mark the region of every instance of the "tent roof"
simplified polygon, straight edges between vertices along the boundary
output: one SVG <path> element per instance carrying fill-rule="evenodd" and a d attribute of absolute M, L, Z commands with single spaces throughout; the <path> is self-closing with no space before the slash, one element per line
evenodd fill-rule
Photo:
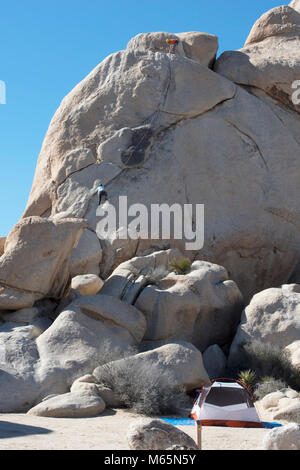
<path fill-rule="evenodd" d="M 225 387 L 241 389 L 247 389 L 240 384 L 241 383 L 235 382 L 225 382 L 217 381 L 212 383 L 212 387 Z"/>

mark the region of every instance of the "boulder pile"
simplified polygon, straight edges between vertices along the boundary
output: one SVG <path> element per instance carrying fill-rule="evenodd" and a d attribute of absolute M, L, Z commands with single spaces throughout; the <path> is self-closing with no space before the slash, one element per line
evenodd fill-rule
<path fill-rule="evenodd" d="M 294 85 L 300 75 L 300 2 L 293 0 L 289 6 L 276 7 L 257 20 L 242 50 L 225 52 L 217 59 L 218 37 L 201 32 L 170 33 L 160 32 L 141 34 L 132 39 L 125 50 L 110 55 L 65 97 L 51 122 L 42 147 L 30 196 L 22 218 L 5 238 L 0 238 L 0 412 L 26 412 L 40 416 L 74 417 L 98 415 L 107 407 L 123 406 L 121 392 L 103 380 L 107 370 L 115 376 L 123 371 L 157 371 L 157 387 L 170 374 L 173 388 L 188 394 L 208 380 L 225 374 L 228 368 L 239 367 L 240 349 L 245 342 L 254 340 L 275 345 L 289 352 L 293 365 L 299 368 L 300 340 L 300 217 L 299 207 L 300 143 L 300 105 L 293 99 Z M 144 207 L 150 215 L 152 206 L 205 205 L 204 247 L 195 246 L 186 230 L 180 239 L 172 232 L 165 238 L 150 222 L 139 238 L 119 236 L 128 230 L 121 224 L 102 232 L 99 228 L 97 187 L 101 182 L 109 195 L 104 207 L 113 206 L 117 214 L 126 195 L 127 207 Z M 295 417 L 294 402 L 288 405 L 286 396 L 280 396 L 274 410 Z M 144 445 L 134 436 L 148 435 L 148 424 L 141 423 L 130 438 L 133 447 Z M 191 440 L 179 438 L 163 444 L 191 447 Z M 192 227 L 197 237 L 201 231 L 193 214 Z M 156 423 L 157 437 L 166 432 Z M 174 40 L 177 46 L 171 50 L 166 40 Z M 159 448 L 151 441 L 150 448 Z"/>

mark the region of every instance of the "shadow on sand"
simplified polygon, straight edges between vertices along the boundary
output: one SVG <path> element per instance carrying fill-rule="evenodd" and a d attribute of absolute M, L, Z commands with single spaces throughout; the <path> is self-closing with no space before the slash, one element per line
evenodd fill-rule
<path fill-rule="evenodd" d="M 0 421 L 0 439 L 12 438 L 24 436 L 28 435 L 41 434 L 48 434 L 52 432 L 51 430 L 45 428 L 32 426 L 29 425 L 13 423 L 5 421 Z"/>
<path fill-rule="evenodd" d="M 14 438 L 23 436 L 36 435 L 48 434 L 54 432 L 54 431 L 46 428 L 38 427 L 24 424 L 14 423 L 6 421 L 0 421 L 0 439 Z M 86 417 L 52 418 L 54 420 L 69 419 L 73 421 L 75 420 L 98 419 L 104 416 L 114 416 L 116 413 L 116 411 L 112 409 L 106 409 L 101 415 Z"/>

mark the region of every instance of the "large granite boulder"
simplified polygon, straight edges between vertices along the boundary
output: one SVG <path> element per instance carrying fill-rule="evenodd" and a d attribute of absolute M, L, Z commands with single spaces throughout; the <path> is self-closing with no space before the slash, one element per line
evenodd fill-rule
<path fill-rule="evenodd" d="M 70 282 L 69 263 L 73 250 L 77 245 L 86 224 L 84 220 L 76 218 L 70 219 L 46 219 L 38 217 L 28 217 L 20 221 L 12 230 L 6 239 L 5 252 L 0 261 L 0 310 L 16 310 L 33 306 L 34 302 L 43 298 L 61 299 L 67 291 Z"/>
<path fill-rule="evenodd" d="M 291 4 L 290 2 L 290 7 L 294 8 L 294 9 L 300 13 L 300 0 L 292 0 Z"/>
<path fill-rule="evenodd" d="M 222 346 L 229 344 L 235 333 L 240 319 L 243 303 L 241 294 L 235 283 L 228 279 L 228 275 L 225 269 L 212 263 L 197 261 L 191 264 L 186 273 L 176 273 L 171 264 L 182 258 L 182 254 L 177 250 L 166 250 L 135 258 L 121 264 L 107 280 L 99 294 L 105 294 L 114 296 L 134 305 L 144 314 L 147 321 L 147 329 L 143 341 L 162 341 L 169 342 L 181 340 L 191 342 L 203 352 L 208 346 L 215 344 Z"/>
<path fill-rule="evenodd" d="M 154 371 L 153 383 L 161 382 L 164 387 L 165 383 L 164 377 L 167 377 L 170 390 L 179 389 L 183 388 L 187 392 L 201 386 L 210 380 L 204 367 L 201 353 L 192 344 L 184 342 L 176 342 L 159 347 L 112 362 L 108 365 L 112 371 L 117 371 L 113 374 L 117 377 L 119 372 L 122 377 L 122 371 L 131 370 L 140 371 L 141 381 L 143 375 L 146 380 L 147 370 L 151 375 Z M 92 372 L 98 383 L 103 383 L 103 378 L 106 374 L 106 365 L 98 367 Z"/>
<path fill-rule="evenodd" d="M 300 146 L 299 106 L 291 101 L 291 85 L 299 76 L 299 0 L 286 7 L 279 7 L 264 15 L 254 26 L 243 50 L 222 55 L 212 71 L 218 40 L 213 36 L 196 32 L 175 34 L 153 33 L 136 36 L 126 49 L 109 56 L 66 96 L 53 118 L 42 147 L 29 200 L 22 219 L 6 238 L 4 255 L 0 250 L 0 297 L 1 332 L 0 412 L 22 410 L 39 403 L 46 395 L 67 393 L 75 380 L 101 364 L 108 340 L 112 354 L 143 342 L 185 340 L 194 343 L 202 352 L 212 345 L 227 347 L 239 321 L 242 293 L 247 303 L 258 291 L 300 280 L 299 150 Z M 284 288 L 262 292 L 259 302 L 254 297 L 242 320 L 232 350 L 246 337 L 275 342 L 285 347 L 299 339 L 298 292 Z M 156 218 L 136 237 L 130 236 L 125 218 L 127 211 L 121 196 L 125 196 L 130 220 L 137 215 L 142 204 L 149 215 L 155 203 L 159 211 L 168 210 L 191 225 L 179 238 L 177 233 L 161 234 Z M 71 276 L 93 274 L 107 280 L 100 295 L 81 297 L 69 292 Z M 113 207 L 120 216 L 119 226 L 101 230 L 96 188 L 100 182 L 104 184 L 109 200 L 102 209 Z M 28 312 L 41 298 L 60 302 L 53 324 L 35 328 L 35 311 Z M 177 249 L 191 261 L 190 269 L 183 273 L 168 270 L 171 249 Z M 179 358 L 197 357 L 202 353 L 191 344 Z M 185 378 L 190 388 L 203 380 L 200 356 L 197 380 Z M 170 54 L 165 39 L 178 39 L 178 46 Z M 204 205 L 204 226 L 201 212 L 189 210 L 196 205 Z M 10 310 L 15 321 L 5 323 Z M 178 215 L 185 204 L 189 212 Z M 14 322 L 26 318 L 23 325 Z"/>
<path fill-rule="evenodd" d="M 229 361 L 232 366 L 240 361 L 240 348 L 245 342 L 258 341 L 262 343 L 267 343 L 284 348 L 299 340 L 300 334 L 300 286 L 296 285 L 285 285 L 279 288 L 274 288 L 268 289 L 254 296 L 250 303 L 243 312 L 242 319 L 230 350 Z"/>
<path fill-rule="evenodd" d="M 234 77 L 227 78 L 209 69 L 198 55 L 203 40 L 207 41 L 209 36 L 197 33 L 177 35 L 186 51 L 184 55 L 169 54 L 166 50 L 157 51 L 158 42 L 165 48 L 165 33 L 155 33 L 140 36 L 132 40 L 126 50 L 111 55 L 92 71 L 64 100 L 52 120 L 42 148 L 30 197 L 24 215 L 83 217 L 87 219 L 96 247 L 85 255 L 87 244 L 83 244 L 82 255 L 77 251 L 73 274 L 85 274 L 85 256 L 87 268 L 98 275 L 97 268 L 100 253 L 97 249 L 96 231 L 101 243 L 101 277 L 106 278 L 120 263 L 162 243 L 164 248 L 176 247 L 185 251 L 188 239 L 176 240 L 172 233 L 165 241 L 151 236 L 151 226 L 146 240 L 118 238 L 118 227 L 105 235 L 97 231 L 97 197 L 94 190 L 101 181 L 108 192 L 110 202 L 119 213 L 119 196 L 127 196 L 128 207 L 137 203 L 144 204 L 149 211 L 152 204 L 205 204 L 205 233 L 203 250 L 195 245 L 184 253 L 188 256 L 224 266 L 248 300 L 257 292 L 269 287 L 287 282 L 292 275 L 298 276 L 299 240 L 299 222 L 298 201 L 295 193 L 298 186 L 300 130 L 300 122 L 296 114 L 277 106 L 266 103 L 234 84 L 232 80 L 241 83 Z M 286 72 L 285 84 L 298 73 L 296 39 L 291 39 L 291 52 L 286 51 L 284 35 L 277 35 L 278 47 L 268 47 L 268 54 L 279 63 L 278 68 Z M 213 58 L 217 40 L 210 38 L 214 53 L 208 54 L 206 63 Z M 297 17 L 297 12 L 290 7 L 290 17 Z M 262 43 L 251 43 L 250 48 Z"/>
<path fill-rule="evenodd" d="M 5 323 L 0 326 L 0 412 L 17 412 L 26 411 L 47 396 L 68 393 L 74 381 L 84 375 L 92 372 L 97 365 L 107 362 L 112 358 L 116 359 L 123 356 L 124 352 L 140 343 L 146 330 L 146 321 L 142 313 L 133 306 L 127 304 L 117 299 L 104 296 L 85 296 L 77 299 L 64 310 L 53 323 L 43 330 L 34 322 L 30 324 Z"/>
<path fill-rule="evenodd" d="M 39 358 L 38 350 L 36 344 L 36 338 L 39 333 L 33 325 L 19 325 L 7 322 L 0 326 L 0 412 L 21 412 L 26 411 L 32 404 L 39 391 L 39 386 L 35 379 L 35 367 Z"/>
<path fill-rule="evenodd" d="M 74 301 L 61 313 L 50 327 L 36 340 L 40 357 L 41 365 L 37 372 L 40 380 L 46 388 L 47 394 L 54 393 L 58 385 L 66 391 L 77 378 L 93 371 L 96 365 L 104 363 L 108 348 L 112 356 L 114 351 L 117 356 L 132 346 L 139 345 L 145 333 L 146 323 L 144 316 L 138 309 L 119 300 L 108 296 L 84 296 Z"/>
<path fill-rule="evenodd" d="M 217 37 L 210 34 L 198 32 L 191 32 L 172 34 L 165 32 L 156 32 L 152 33 L 142 33 L 131 39 L 127 47 L 128 50 L 135 50 L 148 51 L 163 53 L 167 53 L 170 51 L 170 47 L 167 42 L 168 39 L 174 39 L 178 41 L 178 45 L 174 49 L 172 53 L 194 60 L 208 67 L 213 65 L 219 46 Z"/>
<path fill-rule="evenodd" d="M 299 79 L 300 67 L 300 13 L 290 6 L 279 6 L 267 12 L 255 23 L 243 48 L 238 51 L 232 51 L 223 53 L 216 63 L 214 70 L 240 85 L 260 89 L 264 91 L 283 105 L 297 112 L 300 112 L 300 104 L 293 103 L 292 96 L 293 91 L 292 86 L 293 82 Z"/>

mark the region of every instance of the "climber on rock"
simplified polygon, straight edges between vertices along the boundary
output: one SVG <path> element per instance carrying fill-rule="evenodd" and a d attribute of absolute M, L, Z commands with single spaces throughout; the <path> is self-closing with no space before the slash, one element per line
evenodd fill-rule
<path fill-rule="evenodd" d="M 176 39 L 169 39 L 169 37 L 166 41 L 168 45 L 169 44 L 170 48 L 169 46 L 169 53 L 174 53 L 172 54 L 176 53 L 176 46 L 178 45 L 179 41 Z"/>
<path fill-rule="evenodd" d="M 99 205 L 101 204 L 102 200 L 102 198 L 104 198 L 104 202 L 107 201 L 108 195 L 104 188 L 103 184 L 99 184 L 95 192 L 97 192 L 99 196 Z"/>

